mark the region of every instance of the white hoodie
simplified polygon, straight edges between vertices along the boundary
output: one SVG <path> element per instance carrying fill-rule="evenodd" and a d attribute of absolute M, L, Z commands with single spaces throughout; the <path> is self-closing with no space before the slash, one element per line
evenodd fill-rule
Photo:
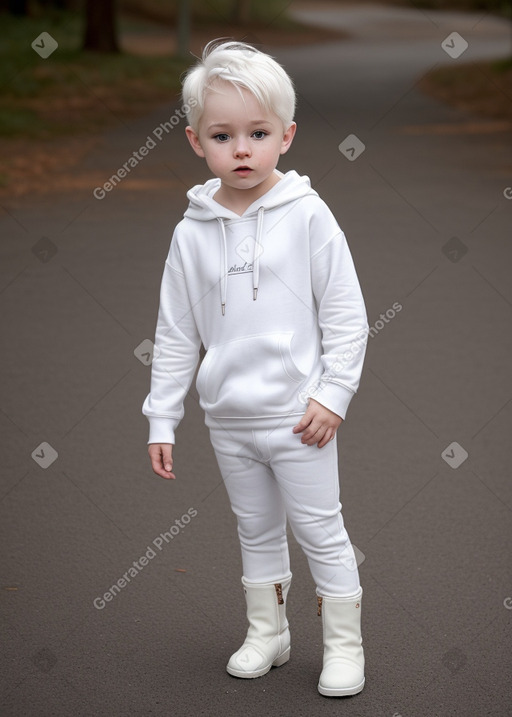
<path fill-rule="evenodd" d="M 363 298 L 347 242 L 331 211 L 311 187 L 309 178 L 289 170 L 267 193 L 252 203 L 241 217 L 212 199 L 221 184 L 216 178 L 194 187 L 186 194 L 191 203 L 174 232 L 162 279 L 150 392 L 141 409 L 150 422 L 149 443 L 175 443 L 174 432 L 184 413 L 183 405 L 197 366 L 201 342 L 207 350 L 195 382 L 208 426 L 270 426 L 292 417 L 295 422 L 304 413 L 310 396 L 344 419 L 350 401 L 358 387 L 366 348 L 368 325 Z"/>

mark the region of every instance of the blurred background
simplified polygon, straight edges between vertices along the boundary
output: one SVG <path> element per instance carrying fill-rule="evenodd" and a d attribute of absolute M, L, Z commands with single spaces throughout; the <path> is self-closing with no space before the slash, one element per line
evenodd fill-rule
<path fill-rule="evenodd" d="M 341 28 L 313 25 L 299 21 L 293 11 L 298 8 L 318 9 L 323 4 L 272 0 L 1 0 L 0 17 L 3 30 L 0 45 L 0 150 L 3 160 L 0 176 L 0 196 L 19 196 L 31 191 L 49 191 L 54 174 L 78 161 L 91 144 L 94 133 L 117 122 L 117 116 L 134 117 L 163 102 L 179 91 L 179 77 L 210 38 L 221 37 L 243 39 L 262 48 L 327 42 L 348 35 Z M 508 98 L 512 92 L 512 60 L 441 69 L 425 78 L 423 90 L 442 100 L 497 118 L 511 118 Z M 422 10 L 468 10 L 511 18 L 512 2 L 508 0 L 385 0 L 382 4 Z M 30 44 L 42 31 L 58 38 L 58 49 L 49 62 L 43 63 Z M 45 142 L 59 137 L 59 147 L 45 153 Z M 329 6 L 351 5 L 345 0 L 330 0 Z M 85 143 L 64 140 L 82 136 Z"/>
<path fill-rule="evenodd" d="M 502 717 L 511 714 L 512 562 L 511 375 L 512 45 L 511 3 L 497 0 L 343 2 L 339 0 L 122 0 L 19 2 L 0 0 L 0 314 L 2 397 L 0 405 L 0 607 L 3 618 L 1 717 L 179 716 L 308 717 Z M 140 409 L 149 389 L 151 356 L 161 277 L 172 234 L 187 205 L 186 191 L 210 174 L 185 140 L 179 78 L 208 41 L 221 36 L 246 40 L 274 56 L 291 74 L 298 93 L 297 136 L 278 168 L 306 174 L 347 235 L 373 329 L 358 393 L 338 434 L 343 515 L 360 560 L 367 683 L 361 695 L 341 702 L 321 698 L 316 689 L 321 664 L 322 638 L 311 575 L 301 550 L 290 534 L 293 583 L 288 607 L 294 643 L 290 662 L 259 680 L 237 680 L 225 673 L 225 663 L 247 629 L 236 526 L 217 467 L 194 386 L 189 391 L 174 453 L 177 481 L 163 481 L 152 474 L 147 454 L 148 424 Z M 195 518 L 104 609 L 94 605 L 160 535 L 193 509 Z"/>

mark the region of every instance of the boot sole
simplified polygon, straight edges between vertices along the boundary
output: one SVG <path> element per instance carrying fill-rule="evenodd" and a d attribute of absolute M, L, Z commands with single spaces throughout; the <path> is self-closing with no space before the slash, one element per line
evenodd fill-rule
<path fill-rule="evenodd" d="M 248 672 L 240 671 L 229 667 L 226 667 L 227 672 L 231 675 L 239 678 L 252 679 L 263 676 L 269 672 L 272 667 L 278 667 L 284 664 L 289 660 L 290 654 L 290 648 L 289 648 L 275 659 L 270 665 L 253 672 Z"/>
<path fill-rule="evenodd" d="M 350 696 L 355 695 L 362 691 L 365 683 L 365 678 L 363 678 L 362 682 L 357 685 L 353 687 L 343 688 L 338 689 L 334 688 L 325 688 L 318 684 L 318 691 L 321 695 L 329 697 L 337 697 Z"/>

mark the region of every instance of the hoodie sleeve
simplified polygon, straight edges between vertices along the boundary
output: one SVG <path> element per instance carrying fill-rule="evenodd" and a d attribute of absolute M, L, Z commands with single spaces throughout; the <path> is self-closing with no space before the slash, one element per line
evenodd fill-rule
<path fill-rule="evenodd" d="M 201 342 L 196 326 L 188 293 L 175 234 L 165 263 L 160 292 L 160 302 L 155 337 L 155 349 L 151 372 L 151 383 L 150 392 L 143 403 L 142 412 L 149 419 L 150 429 L 148 443 L 175 443 L 175 431 L 184 414 L 184 401 L 191 384 L 199 358 L 199 350 Z"/>
<path fill-rule="evenodd" d="M 350 402 L 358 387 L 362 371 L 368 336 L 368 325 L 366 311 L 362 294 L 353 261 L 345 236 L 331 215 L 328 225 L 323 227 L 323 246 L 314 253 L 311 260 L 312 284 L 318 311 L 319 325 L 322 335 L 322 361 L 324 372 L 318 383 L 310 391 L 308 395 L 344 419 Z M 326 242 L 325 228 L 335 232 Z"/>

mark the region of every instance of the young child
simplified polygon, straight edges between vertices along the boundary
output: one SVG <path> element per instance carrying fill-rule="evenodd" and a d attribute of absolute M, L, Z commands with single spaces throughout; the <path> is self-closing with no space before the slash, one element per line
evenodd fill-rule
<path fill-rule="evenodd" d="M 286 531 L 287 520 L 308 561 L 316 587 L 319 614 L 323 617 L 324 656 L 318 689 L 323 696 L 344 696 L 359 693 L 364 687 L 364 659 L 361 635 L 361 588 L 353 549 L 344 525 L 339 498 L 336 434 L 360 381 L 368 330 L 365 306 L 347 242 L 331 211 L 311 187 L 309 178 L 289 170 L 285 175 L 276 169 L 279 156 L 287 152 L 295 135 L 295 94 L 292 82 L 281 66 L 269 56 L 244 43 L 213 41 L 206 46 L 201 60 L 187 72 L 182 90 L 189 124 L 185 131 L 194 152 L 205 160 L 215 177 L 188 191 L 189 206 L 175 230 L 163 274 L 155 341 L 158 351 L 152 365 L 151 389 L 142 408 L 150 423 L 149 452 L 154 473 L 166 479 L 174 479 L 172 452 L 176 428 L 184 414 L 183 404 L 197 367 L 201 342 L 206 350 L 196 382 L 219 467 L 237 520 L 243 563 L 243 583 L 249 627 L 244 644 L 230 659 L 226 671 L 242 679 L 259 677 L 290 659 L 290 635 L 285 610 L 291 576 Z"/>

